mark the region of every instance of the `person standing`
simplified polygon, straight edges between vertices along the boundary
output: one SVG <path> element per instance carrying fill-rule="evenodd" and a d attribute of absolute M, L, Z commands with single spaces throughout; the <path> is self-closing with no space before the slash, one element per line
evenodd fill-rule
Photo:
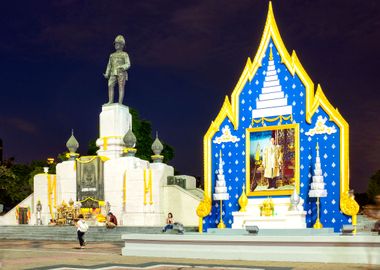
<path fill-rule="evenodd" d="M 280 167 L 282 163 L 282 157 L 280 149 L 281 149 L 280 146 L 276 145 L 275 143 L 275 139 L 272 137 L 269 144 L 265 149 L 264 151 L 263 160 L 262 164 L 264 168 L 264 177 L 268 179 L 269 184 L 268 189 L 272 189 L 276 188 L 276 180 L 280 175 Z"/>
<path fill-rule="evenodd" d="M 77 234 L 81 250 L 82 249 L 83 249 L 85 245 L 85 243 L 84 236 L 88 229 L 88 224 L 85 222 L 83 214 L 80 214 L 78 217 L 79 219 L 76 224 L 77 230 Z"/>

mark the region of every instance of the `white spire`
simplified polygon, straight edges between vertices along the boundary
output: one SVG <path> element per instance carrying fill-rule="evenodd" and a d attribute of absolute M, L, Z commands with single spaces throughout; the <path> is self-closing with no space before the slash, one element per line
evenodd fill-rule
<path fill-rule="evenodd" d="M 222 153 L 220 150 L 219 157 L 218 172 L 217 179 L 215 182 L 215 192 L 213 195 L 214 200 L 227 200 L 229 199 L 229 195 L 227 191 L 226 183 L 223 168 L 224 162 L 222 158 Z"/>
<path fill-rule="evenodd" d="M 317 141 L 316 150 L 316 159 L 314 171 L 314 176 L 311 178 L 313 179 L 309 193 L 310 198 L 311 197 L 326 197 L 327 195 L 327 191 L 325 188 L 324 178 L 322 174 L 321 161 L 320 162 L 319 149 L 319 145 Z"/>
<path fill-rule="evenodd" d="M 273 55 L 273 44 L 272 42 L 269 44 L 270 50 L 268 61 L 267 68 L 265 72 L 265 77 L 259 98 L 256 99 L 256 108 L 252 112 L 252 118 L 265 117 L 283 115 L 287 115 L 292 114 L 292 106 L 288 105 L 288 99 L 283 90 L 278 76 L 275 61 Z"/>

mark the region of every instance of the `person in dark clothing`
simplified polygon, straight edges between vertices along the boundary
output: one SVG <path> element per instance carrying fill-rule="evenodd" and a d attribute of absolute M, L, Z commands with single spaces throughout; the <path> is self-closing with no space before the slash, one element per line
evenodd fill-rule
<path fill-rule="evenodd" d="M 110 229 L 115 228 L 117 225 L 117 219 L 115 215 L 114 216 L 112 212 L 109 212 L 107 216 L 106 227 Z"/>

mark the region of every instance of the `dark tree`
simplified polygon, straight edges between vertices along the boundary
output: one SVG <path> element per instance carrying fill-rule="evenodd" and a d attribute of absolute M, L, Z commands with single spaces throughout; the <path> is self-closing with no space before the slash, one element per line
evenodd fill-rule
<path fill-rule="evenodd" d="M 375 195 L 380 195 L 380 170 L 379 170 L 373 175 L 372 175 L 369 181 L 368 185 L 367 192 L 369 198 L 373 203 Z"/>

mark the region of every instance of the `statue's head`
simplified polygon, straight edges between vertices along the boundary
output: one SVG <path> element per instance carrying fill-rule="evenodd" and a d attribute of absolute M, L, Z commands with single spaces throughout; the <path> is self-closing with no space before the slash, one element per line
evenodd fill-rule
<path fill-rule="evenodd" d="M 120 49 L 124 48 L 125 44 L 125 40 L 123 36 L 122 35 L 118 35 L 115 39 L 114 44 L 116 49 Z"/>

